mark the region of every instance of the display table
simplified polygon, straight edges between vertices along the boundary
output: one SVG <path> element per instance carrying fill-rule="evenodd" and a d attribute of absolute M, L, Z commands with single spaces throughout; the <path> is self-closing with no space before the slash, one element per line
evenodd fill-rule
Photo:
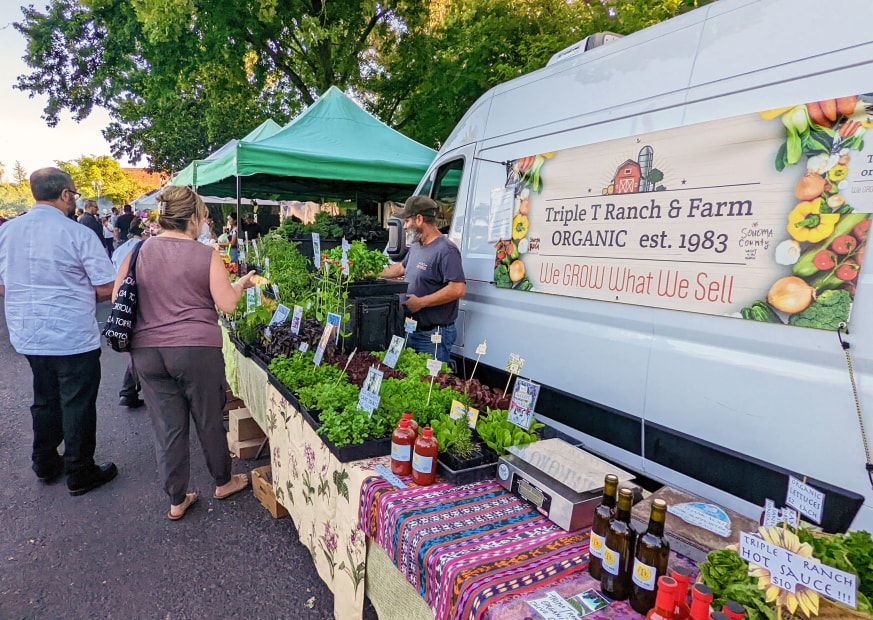
<path fill-rule="evenodd" d="M 438 620 L 481 618 L 488 607 L 512 595 L 522 594 L 551 585 L 571 574 L 584 571 L 588 557 L 588 530 L 567 532 L 550 522 L 527 502 L 507 492 L 493 480 L 458 487 L 442 482 L 426 487 L 396 488 L 382 478 L 371 478 L 364 483 L 361 495 L 360 524 L 363 531 L 386 551 L 393 564 L 426 602 Z"/>
<path fill-rule="evenodd" d="M 252 416 L 269 438 L 272 434 L 267 417 L 267 388 L 269 384 L 266 371 L 256 364 L 252 358 L 245 356 L 237 350 L 236 357 L 238 391 L 234 393 L 244 401 Z"/>
<path fill-rule="evenodd" d="M 278 500 L 288 511 L 297 529 L 300 542 L 309 549 L 319 575 L 334 594 L 334 617 L 339 620 L 356 620 L 362 617 L 365 592 L 366 560 L 366 538 L 358 528 L 359 499 L 364 481 L 373 475 L 375 465 L 390 463 L 389 456 L 346 463 L 338 461 L 296 409 L 264 378 L 262 386 L 265 402 L 265 429 L 270 439 L 273 486 Z M 240 372 L 241 391 L 246 380 L 244 372 Z"/>

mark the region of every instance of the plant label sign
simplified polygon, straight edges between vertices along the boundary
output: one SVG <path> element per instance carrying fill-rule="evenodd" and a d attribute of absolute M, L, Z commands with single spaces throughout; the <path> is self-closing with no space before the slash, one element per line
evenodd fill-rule
<path fill-rule="evenodd" d="M 309 344 L 306 342 L 301 342 L 298 348 L 299 351 L 303 353 L 307 352 L 309 349 Z"/>
<path fill-rule="evenodd" d="M 281 323 L 285 321 L 289 315 L 291 311 L 288 307 L 280 303 L 277 308 L 272 317 L 268 325 L 273 325 Z M 271 338 L 271 333 L 268 326 L 265 330 L 265 334 L 266 334 L 268 338 Z"/>
<path fill-rule="evenodd" d="M 466 417 L 466 409 L 462 403 L 456 400 L 453 400 L 450 408 L 449 417 L 454 420 L 461 419 L 462 417 Z"/>
<path fill-rule="evenodd" d="M 442 368 L 443 363 L 439 360 L 429 359 L 427 361 L 427 367 L 431 376 L 436 377 L 439 373 Z"/>
<path fill-rule="evenodd" d="M 540 390 L 540 385 L 524 379 L 519 378 L 515 384 L 511 400 L 507 418 L 509 421 L 527 431 L 530 427 L 533 420 L 535 404 Z"/>
<path fill-rule="evenodd" d="M 265 257 L 264 261 L 265 263 L 265 276 L 268 280 L 270 276 L 269 264 L 269 260 L 270 261 L 269 257 Z M 278 292 L 277 295 L 278 297 Z"/>
<path fill-rule="evenodd" d="M 258 305 L 257 303 L 256 292 L 254 288 L 247 288 L 246 291 L 246 309 L 245 314 L 248 315 L 252 313 Z"/>
<path fill-rule="evenodd" d="M 391 342 L 384 358 L 383 363 L 390 368 L 394 369 L 404 346 L 405 340 L 397 335 L 393 335 L 391 341 Z"/>
<path fill-rule="evenodd" d="M 325 327 L 316 350 L 314 361 L 315 366 L 319 366 L 332 332 L 335 328 L 334 326 L 328 323 Z"/>
<path fill-rule="evenodd" d="M 509 360 L 506 367 L 510 374 L 519 375 L 524 365 L 525 360 L 518 355 L 514 353 L 509 355 Z"/>
<path fill-rule="evenodd" d="M 312 232 L 313 255 L 313 259 L 314 265 L 316 269 L 321 269 L 321 258 L 320 237 L 320 233 Z"/>
<path fill-rule="evenodd" d="M 273 283 L 272 287 L 273 293 L 275 297 L 276 300 L 279 300 L 279 289 L 277 285 Z"/>
<path fill-rule="evenodd" d="M 299 305 L 295 305 L 294 307 L 291 324 L 291 329 L 293 334 L 299 335 L 300 328 L 302 319 L 303 307 Z"/>
<path fill-rule="evenodd" d="M 336 328 L 335 344 L 339 343 L 338 342 L 339 334 L 339 330 L 341 323 L 342 319 L 342 315 L 334 313 L 328 313 L 327 318 L 327 324 Z"/>
<path fill-rule="evenodd" d="M 577 620 L 582 617 L 575 608 L 556 592 L 552 591 L 542 598 L 526 601 L 534 613 L 545 620 Z"/>
<path fill-rule="evenodd" d="M 350 244 L 344 237 L 342 240 L 342 246 L 341 267 L 342 271 L 345 275 L 349 275 L 349 269 L 348 252 L 350 248 Z"/>
<path fill-rule="evenodd" d="M 417 327 L 417 321 L 410 318 L 406 318 L 404 324 L 404 329 L 405 333 L 409 334 L 415 332 Z"/>
<path fill-rule="evenodd" d="M 442 341 L 442 337 L 438 330 L 436 333 L 432 334 L 430 338 L 431 342 L 435 344 L 440 344 Z"/>
<path fill-rule="evenodd" d="M 388 482 L 399 489 L 403 489 L 407 488 L 407 485 L 384 465 L 380 464 L 375 467 L 374 471 L 379 474 Z"/>
<path fill-rule="evenodd" d="M 252 243 L 254 251 L 259 261 L 260 259 L 259 252 L 257 242 L 257 240 L 252 240 Z"/>
<path fill-rule="evenodd" d="M 786 507 L 782 508 L 776 508 L 774 501 L 768 498 L 765 502 L 763 521 L 762 526 L 767 527 L 774 526 L 784 522 L 796 529 L 798 526 L 798 513 L 790 508 Z"/>
<path fill-rule="evenodd" d="M 798 586 L 806 587 L 826 597 L 855 609 L 857 604 L 857 576 L 853 574 L 833 568 L 813 559 L 791 552 L 784 548 L 771 544 L 760 537 L 746 532 L 740 532 L 740 548 L 739 555 L 752 566 L 762 567 L 769 571 L 771 584 L 795 594 Z"/>
<path fill-rule="evenodd" d="M 361 389 L 357 406 L 358 409 L 369 412 L 370 417 L 379 405 L 381 398 L 379 395 L 384 374 L 381 370 L 371 367 L 368 372 Z"/>
<path fill-rule="evenodd" d="M 481 344 L 477 346 L 476 350 L 476 354 L 477 356 L 481 356 L 486 355 L 487 345 L 487 340 Z"/>
<path fill-rule="evenodd" d="M 825 494 L 804 483 L 793 476 L 789 476 L 789 481 L 786 499 L 786 504 L 796 509 L 802 514 L 819 524 L 821 523 Z"/>

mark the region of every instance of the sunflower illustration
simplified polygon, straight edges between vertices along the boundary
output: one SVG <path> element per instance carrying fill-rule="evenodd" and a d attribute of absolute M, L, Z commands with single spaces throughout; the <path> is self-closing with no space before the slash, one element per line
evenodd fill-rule
<path fill-rule="evenodd" d="M 772 583 L 770 571 L 766 568 L 750 563 L 749 575 L 758 579 L 758 588 L 765 590 L 766 600 L 779 606 L 785 606 L 793 615 L 799 607 L 808 618 L 818 614 L 819 604 L 819 597 L 818 593 L 798 583 L 795 594 L 780 588 Z M 788 551 L 817 562 L 820 560 L 812 557 L 813 547 L 807 543 L 801 543 L 797 535 L 786 529 L 775 527 L 760 527 L 759 532 L 764 540 L 773 545 L 781 547 Z"/>

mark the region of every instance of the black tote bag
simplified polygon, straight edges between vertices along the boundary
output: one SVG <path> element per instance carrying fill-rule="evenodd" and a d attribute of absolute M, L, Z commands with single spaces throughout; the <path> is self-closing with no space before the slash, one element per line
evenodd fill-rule
<path fill-rule="evenodd" d="M 136 261 L 143 242 L 139 242 L 132 252 L 127 274 L 120 287 L 107 321 L 102 333 L 112 349 L 118 352 L 129 352 L 131 345 L 131 338 L 137 312 L 137 302 Z"/>

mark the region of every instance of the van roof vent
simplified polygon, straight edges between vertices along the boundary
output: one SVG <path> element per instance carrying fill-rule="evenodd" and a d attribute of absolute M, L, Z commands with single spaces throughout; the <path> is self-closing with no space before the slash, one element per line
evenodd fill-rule
<path fill-rule="evenodd" d="M 588 36 L 582 40 L 556 53 L 551 57 L 546 66 L 550 66 L 556 63 L 576 56 L 595 48 L 623 37 L 623 35 L 610 32 L 600 32 Z"/>

